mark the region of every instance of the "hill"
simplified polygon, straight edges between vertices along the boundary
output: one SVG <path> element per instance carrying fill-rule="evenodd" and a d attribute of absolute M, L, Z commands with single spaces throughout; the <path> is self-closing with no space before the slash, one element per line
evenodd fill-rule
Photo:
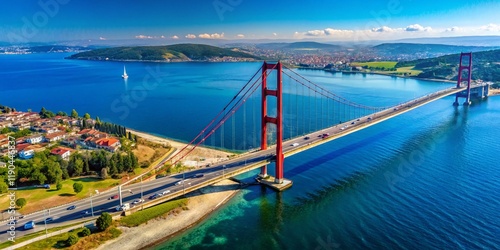
<path fill-rule="evenodd" d="M 415 59 L 435 57 L 463 52 L 472 52 L 485 51 L 495 49 L 499 49 L 500 47 L 472 46 L 461 46 L 438 44 L 427 44 L 405 43 L 384 43 L 371 48 L 376 54 L 384 58 L 396 60 L 411 60 Z"/>
<path fill-rule="evenodd" d="M 246 53 L 235 50 L 200 44 L 175 44 L 177 45 L 157 46 L 146 46 L 120 47 L 99 49 L 78 53 L 67 58 L 70 59 L 101 60 L 127 60 L 150 61 L 164 61 L 168 62 L 173 61 L 201 61 L 218 60 L 222 58 L 232 58 L 250 60 L 256 60 L 260 59 L 259 57 Z"/>
<path fill-rule="evenodd" d="M 395 68 L 406 67 L 415 67 L 412 69 L 424 71 L 416 77 L 423 78 L 428 78 L 452 80 L 456 80 L 458 73 L 458 66 L 460 58 L 460 54 L 453 54 L 434 58 L 414 60 L 415 61 L 400 62 L 396 64 Z M 475 80 L 480 79 L 485 81 L 500 82 L 500 50 L 492 50 L 473 53 L 473 64 L 472 79 Z"/>
<path fill-rule="evenodd" d="M 421 38 L 410 38 L 394 41 L 400 43 L 410 43 L 433 44 L 445 44 L 449 45 L 472 46 L 500 46 L 500 36 L 462 36 L 458 37 L 443 37 Z"/>

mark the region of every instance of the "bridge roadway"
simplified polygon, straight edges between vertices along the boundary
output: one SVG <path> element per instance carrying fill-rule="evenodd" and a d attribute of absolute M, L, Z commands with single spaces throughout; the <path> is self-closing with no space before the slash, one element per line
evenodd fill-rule
<path fill-rule="evenodd" d="M 135 200 L 141 198 L 141 185 L 143 193 L 144 207 L 178 197 L 195 190 L 211 185 L 220 181 L 258 168 L 273 161 L 275 157 L 275 149 L 272 145 L 269 149 L 245 153 L 233 159 L 218 163 L 211 166 L 184 173 L 185 181 L 183 182 L 183 174 L 178 174 L 141 183 L 135 183 L 122 187 L 122 195 L 123 203 L 131 203 Z M 288 157 L 306 150 L 358 131 L 394 117 L 441 98 L 463 91 L 466 88 L 449 88 L 392 107 L 379 112 L 340 124 L 296 138 L 291 139 L 283 142 L 284 157 Z M 48 228 L 76 223 L 91 219 L 90 199 L 86 198 L 63 206 L 50 208 L 50 212 L 45 215 L 43 211 L 36 212 L 18 220 L 16 226 L 16 237 L 31 233 L 45 230 L 44 218 L 50 217 L 54 220 L 46 224 Z M 110 198 L 118 193 L 119 189 L 115 188 L 92 197 L 94 219 L 103 212 L 116 212 L 115 208 L 119 205 L 119 200 Z M 2 218 L 3 220 L 0 226 L 0 240 L 5 241 L 8 237 L 7 231 L 9 227 L 7 218 Z M 35 229 L 24 230 L 22 225 L 31 220 L 35 221 L 36 225 Z M 169 190 L 169 193 L 157 199 L 148 199 L 154 194 Z M 72 210 L 67 209 L 72 205 L 77 207 Z M 203 177 L 195 177 L 196 174 L 203 174 Z M 324 137 L 324 133 L 329 135 Z"/>

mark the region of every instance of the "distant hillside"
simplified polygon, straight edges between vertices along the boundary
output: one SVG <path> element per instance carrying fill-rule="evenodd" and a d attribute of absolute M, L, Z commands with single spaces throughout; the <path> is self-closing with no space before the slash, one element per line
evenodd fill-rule
<path fill-rule="evenodd" d="M 472 46 L 500 46 L 500 36 L 463 36 L 459 37 L 449 37 L 417 38 L 413 38 L 401 39 L 394 42 L 401 43 L 410 43 L 433 44 L 445 44 L 449 45 Z"/>
<path fill-rule="evenodd" d="M 99 49 L 89 51 L 75 54 L 69 57 L 69 59 L 103 60 L 129 60 L 152 61 L 190 61 L 194 60 L 198 61 L 213 60 L 218 58 L 229 57 L 241 59 L 250 59 L 252 60 L 259 59 L 258 57 L 250 54 L 233 50 L 208 45 L 196 44 L 175 44 L 177 45 L 157 46 L 146 46 L 122 47 Z"/>
<path fill-rule="evenodd" d="M 495 49 L 499 49 L 500 47 L 471 46 L 461 46 L 438 44 L 424 44 L 402 43 L 385 43 L 372 47 L 372 50 L 377 54 L 382 57 L 387 57 L 393 59 L 399 60 L 435 57 L 463 52 L 472 52 L 485 51 Z"/>
<path fill-rule="evenodd" d="M 421 70 L 424 71 L 417 76 L 420 78 L 430 78 L 439 79 L 456 80 L 458 75 L 458 66 L 460 58 L 460 54 L 453 54 L 434 58 L 414 60 L 415 61 L 400 62 L 396 64 L 396 68 L 414 66 L 414 70 Z M 473 80 L 480 79 L 485 81 L 500 82 L 500 50 L 492 50 L 488 51 L 478 52 L 473 53 L 473 69 L 472 76 Z"/>
<path fill-rule="evenodd" d="M 288 50 L 305 49 L 320 49 L 333 50 L 337 50 L 342 49 L 342 47 L 338 45 L 327 44 L 315 42 L 294 42 L 292 43 L 267 43 L 259 44 L 258 43 L 257 48 L 262 49 L 284 49 Z"/>

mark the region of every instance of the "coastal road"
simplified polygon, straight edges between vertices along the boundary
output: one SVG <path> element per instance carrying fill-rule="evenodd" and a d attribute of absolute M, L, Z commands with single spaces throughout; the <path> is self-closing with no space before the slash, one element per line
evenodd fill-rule
<path fill-rule="evenodd" d="M 214 164 L 212 166 L 145 182 L 132 184 L 122 187 L 122 202 L 131 204 L 142 197 L 146 202 L 153 202 L 158 200 L 148 198 L 155 194 L 167 193 L 158 199 L 168 200 L 219 181 L 260 167 L 271 162 L 275 159 L 275 148 L 271 147 L 266 150 L 261 150 L 245 153 L 235 158 Z M 116 212 L 116 207 L 120 205 L 119 199 L 113 197 L 118 194 L 118 187 L 86 199 L 62 206 L 49 208 L 20 218 L 15 225 L 16 231 L 16 237 L 31 233 L 45 230 L 45 219 L 49 218 L 53 219 L 46 224 L 48 228 L 80 222 L 86 219 L 97 218 L 102 212 Z M 362 117 L 319 131 L 283 142 L 283 150 L 285 157 L 301 152 L 386 120 L 448 95 L 461 91 L 463 89 L 449 88 L 387 109 L 368 116 Z M 0 240 L 4 241 L 8 239 L 9 221 L 4 220 L 0 226 Z M 36 225 L 34 229 L 24 230 L 23 225 L 29 221 L 34 221 Z"/>

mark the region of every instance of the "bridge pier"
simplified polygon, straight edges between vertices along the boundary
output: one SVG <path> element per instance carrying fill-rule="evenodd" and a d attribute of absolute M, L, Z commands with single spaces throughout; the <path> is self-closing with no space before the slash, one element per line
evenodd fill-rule
<path fill-rule="evenodd" d="M 461 53 L 460 57 L 460 61 L 458 73 L 457 88 L 460 88 L 463 80 L 462 78 L 463 76 L 463 71 L 466 70 L 467 72 L 467 78 L 463 81 L 466 81 L 467 85 L 467 90 L 462 93 L 457 93 L 455 98 L 455 102 L 452 104 L 455 106 L 459 106 L 458 98 L 464 98 L 466 99 L 464 103 L 463 104 L 464 106 L 468 106 L 472 104 L 470 100 L 471 92 L 471 85 L 472 63 L 472 52 L 467 52 L 469 53 Z M 464 63 L 464 57 L 468 57 L 468 63 L 466 66 Z"/>
<path fill-rule="evenodd" d="M 268 123 L 276 125 L 276 137 L 277 145 L 276 143 L 275 173 L 275 177 L 268 176 L 267 171 L 267 166 L 261 167 L 261 172 L 259 175 L 260 180 L 265 180 L 261 183 L 269 183 L 265 185 L 270 185 L 269 180 L 272 180 L 272 187 L 279 190 L 284 190 L 283 186 L 287 187 L 291 186 L 291 181 L 284 179 L 284 167 L 283 142 L 283 103 L 282 64 L 279 62 L 275 64 L 270 64 L 264 61 L 262 68 L 261 77 L 262 81 L 261 86 L 262 95 L 261 112 L 261 150 L 267 150 L 267 140 L 268 138 L 267 127 Z M 267 85 L 267 74 L 268 70 L 276 70 L 277 72 L 276 76 L 277 80 L 276 89 L 269 89 Z M 276 116 L 272 117 L 268 115 L 267 108 L 268 103 L 266 98 L 269 96 L 276 98 Z"/>

